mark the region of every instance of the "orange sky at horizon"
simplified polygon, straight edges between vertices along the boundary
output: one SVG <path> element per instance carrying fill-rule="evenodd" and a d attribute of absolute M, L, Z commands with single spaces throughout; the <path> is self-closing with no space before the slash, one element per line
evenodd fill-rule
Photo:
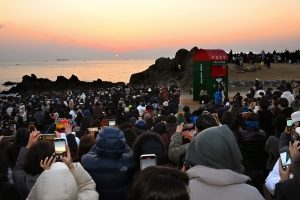
<path fill-rule="evenodd" d="M 299 24 L 300 18 L 298 11 L 300 1 L 294 0 L 255 1 L 243 2 L 236 0 L 228 0 L 225 5 L 223 0 L 211 0 L 207 2 L 189 0 L 183 1 L 159 0 L 146 1 L 130 0 L 126 1 L 112 0 L 108 2 L 95 0 L 85 1 L 55 0 L 51 1 L 37 0 L 23 1 L 11 0 L 0 4 L 0 45 L 14 49 L 30 46 L 46 46 L 52 44 L 62 45 L 79 48 L 89 48 L 97 50 L 105 50 L 117 53 L 131 51 L 135 51 L 160 48 L 169 48 L 201 46 L 218 46 L 227 48 L 230 44 L 234 49 L 240 43 L 257 43 L 262 49 L 266 45 L 283 49 L 288 48 L 280 44 L 281 41 L 296 40 L 288 44 L 295 49 L 295 42 L 299 44 L 300 32 Z M 277 46 L 271 43 L 271 39 L 278 42 Z M 269 44 L 263 44 L 265 40 Z"/>

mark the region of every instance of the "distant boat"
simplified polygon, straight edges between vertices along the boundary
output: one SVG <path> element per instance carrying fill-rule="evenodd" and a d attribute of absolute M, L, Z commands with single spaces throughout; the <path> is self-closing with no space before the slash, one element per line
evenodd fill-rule
<path fill-rule="evenodd" d="M 48 62 L 46 59 L 44 62 Z"/>
<path fill-rule="evenodd" d="M 20 64 L 15 64 L 18 65 Z"/>
<path fill-rule="evenodd" d="M 70 59 L 57 59 L 57 61 L 68 61 Z"/>

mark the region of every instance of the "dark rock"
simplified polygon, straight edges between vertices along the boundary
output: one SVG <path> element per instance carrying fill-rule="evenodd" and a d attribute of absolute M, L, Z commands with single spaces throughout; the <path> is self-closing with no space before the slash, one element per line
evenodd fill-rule
<path fill-rule="evenodd" d="M 185 49 L 181 49 L 177 51 L 175 55 L 175 62 L 176 66 L 179 64 L 183 63 L 182 62 L 185 58 L 189 52 L 189 51 Z"/>
<path fill-rule="evenodd" d="M 9 82 L 6 82 L 2 85 L 6 86 L 10 86 L 18 84 L 18 83 L 7 81 Z"/>
<path fill-rule="evenodd" d="M 196 47 L 193 47 L 190 51 L 192 52 L 196 52 L 198 49 L 198 47 L 194 46 Z"/>

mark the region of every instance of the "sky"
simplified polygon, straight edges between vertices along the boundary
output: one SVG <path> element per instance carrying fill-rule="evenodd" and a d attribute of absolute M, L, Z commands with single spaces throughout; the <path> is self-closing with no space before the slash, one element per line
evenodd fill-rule
<path fill-rule="evenodd" d="M 74 60 L 123 59 L 155 59 L 161 57 L 168 57 L 173 58 L 178 49 L 184 48 L 189 50 L 195 46 L 208 49 L 219 48 L 227 52 L 231 49 L 235 52 L 249 52 L 274 51 L 295 50 L 300 48 L 300 15 L 298 11 L 300 7 L 300 0 L 266 0 L 262 1 L 256 0 L 211 0 L 207 1 L 193 0 L 93 0 L 28 0 L 24 1 L 16 0 L 0 0 L 0 62 L 33 61 L 55 60 L 59 58 L 66 58 Z"/>

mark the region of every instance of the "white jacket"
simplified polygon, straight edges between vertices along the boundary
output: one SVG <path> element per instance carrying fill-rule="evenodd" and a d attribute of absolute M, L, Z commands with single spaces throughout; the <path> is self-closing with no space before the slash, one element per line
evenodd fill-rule
<path fill-rule="evenodd" d="M 291 103 L 294 99 L 294 96 L 292 95 L 290 91 L 285 91 L 281 96 L 281 98 L 286 98 L 289 102 L 289 107 Z"/>
<path fill-rule="evenodd" d="M 279 164 L 279 160 L 278 159 L 276 163 L 273 168 L 273 169 L 269 174 L 265 181 L 265 185 L 269 192 L 273 195 L 274 195 L 275 186 L 280 180 Z M 290 178 L 293 178 L 293 174 L 292 175 L 291 173 Z"/>
<path fill-rule="evenodd" d="M 69 170 L 66 165 L 60 162 L 56 162 L 51 166 L 50 170 L 46 170 L 40 175 L 31 191 L 30 192 L 26 200 L 59 200 L 63 199 L 82 200 L 98 200 L 99 196 L 95 189 L 96 185 L 91 177 L 83 168 L 80 163 L 75 163 L 73 169 Z"/>

